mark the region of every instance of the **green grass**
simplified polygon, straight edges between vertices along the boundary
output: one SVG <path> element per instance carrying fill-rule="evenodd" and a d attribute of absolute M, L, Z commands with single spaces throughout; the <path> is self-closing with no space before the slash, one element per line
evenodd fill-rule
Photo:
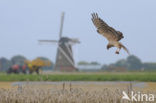
<path fill-rule="evenodd" d="M 108 72 L 104 73 L 62 73 L 58 74 L 60 73 L 46 74 L 48 75 L 44 74 L 37 75 L 35 74 L 29 75 L 28 73 L 27 75 L 21 74 L 10 74 L 0 73 L 0 81 L 29 81 L 27 80 L 32 81 L 141 81 L 152 82 L 156 82 L 156 72 L 135 72 L 119 73 L 111 73 Z"/>

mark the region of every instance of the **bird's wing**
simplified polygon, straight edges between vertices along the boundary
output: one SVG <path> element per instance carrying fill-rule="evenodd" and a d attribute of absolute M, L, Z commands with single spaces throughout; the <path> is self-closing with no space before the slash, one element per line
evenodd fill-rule
<path fill-rule="evenodd" d="M 120 31 L 116 31 L 115 29 L 111 27 L 105 22 L 100 18 L 99 18 L 97 13 L 93 13 L 92 15 L 92 19 L 93 23 L 97 29 L 97 32 L 101 34 L 105 37 L 110 41 L 110 40 L 114 40 L 118 41 L 122 39 L 123 37 L 122 33 Z"/>

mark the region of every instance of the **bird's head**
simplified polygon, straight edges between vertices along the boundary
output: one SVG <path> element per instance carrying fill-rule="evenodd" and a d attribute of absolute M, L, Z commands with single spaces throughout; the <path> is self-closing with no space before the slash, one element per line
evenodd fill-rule
<path fill-rule="evenodd" d="M 119 31 L 117 31 L 119 36 L 121 37 L 119 38 L 124 38 L 123 33 Z"/>
<path fill-rule="evenodd" d="M 120 34 L 122 39 L 123 37 L 124 39 L 123 33 Z"/>

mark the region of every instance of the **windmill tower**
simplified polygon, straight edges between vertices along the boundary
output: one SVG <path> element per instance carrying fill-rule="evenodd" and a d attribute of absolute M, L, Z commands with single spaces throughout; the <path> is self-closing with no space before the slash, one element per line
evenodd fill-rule
<path fill-rule="evenodd" d="M 47 43 L 45 42 L 50 43 L 48 42 L 53 43 L 57 43 L 58 47 L 57 48 L 56 60 L 54 70 L 59 71 L 74 71 L 78 70 L 76 69 L 74 60 L 73 55 L 72 46 L 77 43 L 80 43 L 78 39 L 73 38 L 65 37 L 62 36 L 63 29 L 64 19 L 64 11 L 61 16 L 61 21 L 59 35 L 59 40 L 39 40 L 40 43 Z"/>

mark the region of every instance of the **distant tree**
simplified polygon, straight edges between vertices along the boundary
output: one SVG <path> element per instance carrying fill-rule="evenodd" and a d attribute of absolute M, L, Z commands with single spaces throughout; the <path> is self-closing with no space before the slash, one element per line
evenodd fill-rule
<path fill-rule="evenodd" d="M 122 60 L 118 60 L 114 65 L 118 67 L 123 67 L 127 68 L 127 61 L 124 59 L 120 59 Z"/>
<path fill-rule="evenodd" d="M 104 70 L 108 69 L 108 65 L 104 64 L 101 68 L 103 70 Z"/>
<path fill-rule="evenodd" d="M 104 65 L 103 64 L 102 69 L 106 70 L 107 68 L 109 70 L 111 68 L 115 69 L 114 68 L 122 69 L 123 71 L 123 69 L 128 70 L 126 69 L 131 70 L 140 70 L 144 67 L 150 67 L 150 65 L 152 69 L 153 68 L 155 67 L 153 63 L 153 65 L 149 64 L 151 65 L 143 63 L 145 64 L 143 66 L 143 64 L 139 58 L 133 55 L 129 55 L 131 56 L 128 56 L 126 60 L 124 59 L 119 60 L 115 63 L 112 63 L 108 65 Z"/>
<path fill-rule="evenodd" d="M 94 61 L 89 64 L 94 65 L 99 65 L 101 64 L 95 61 Z"/>
<path fill-rule="evenodd" d="M 11 59 L 12 64 L 24 65 L 24 61 L 27 59 L 23 56 L 19 55 L 15 56 L 14 55 Z"/>
<path fill-rule="evenodd" d="M 79 60 L 78 65 L 89 65 L 89 63 L 85 61 L 80 61 Z"/>
<path fill-rule="evenodd" d="M 99 65 L 101 64 L 95 61 L 89 63 L 89 62 L 84 61 L 80 61 L 79 60 L 78 65 Z"/>
<path fill-rule="evenodd" d="M 156 70 L 156 63 L 143 63 L 143 68 L 146 70 Z"/>
<path fill-rule="evenodd" d="M 42 60 L 46 60 L 51 61 L 46 57 L 36 57 Z"/>
<path fill-rule="evenodd" d="M 49 59 L 45 57 L 36 57 L 42 60 L 44 60 L 50 62 L 51 65 L 49 66 L 42 67 L 42 69 L 47 70 L 53 69 L 54 67 L 54 63 Z"/>
<path fill-rule="evenodd" d="M 140 70 L 142 68 L 142 64 L 141 60 L 137 57 L 133 55 L 129 56 L 128 55 L 126 62 L 127 60 L 127 66 L 129 70 Z"/>
<path fill-rule="evenodd" d="M 8 70 L 8 68 L 12 65 L 11 61 L 10 61 L 7 59 L 3 57 L 1 58 L 0 59 L 0 71 L 4 71 Z"/>

